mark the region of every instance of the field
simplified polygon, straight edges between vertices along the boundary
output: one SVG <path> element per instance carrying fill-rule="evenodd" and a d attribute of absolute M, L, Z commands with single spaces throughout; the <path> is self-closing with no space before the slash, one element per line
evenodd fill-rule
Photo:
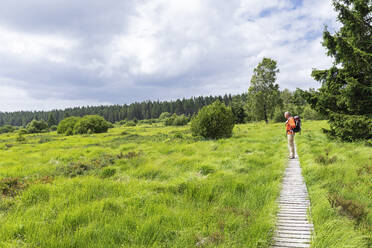
<path fill-rule="evenodd" d="M 372 147 L 365 146 L 365 143 L 345 143 L 333 141 L 329 141 L 321 131 L 321 128 L 327 128 L 326 122 L 313 122 L 308 124 L 304 123 L 304 130 L 302 134 L 297 136 L 297 146 L 304 177 L 308 188 L 311 201 L 311 211 L 316 233 L 312 247 L 321 248 L 327 248 L 372 247 Z"/>
<path fill-rule="evenodd" d="M 108 133 L 68 137 L 50 133 L 24 136 L 26 140 L 17 139 L 17 134 L 4 134 L 0 136 L 0 177 L 1 181 L 0 228 L 0 247 L 186 247 L 269 247 L 275 224 L 276 202 L 286 161 L 286 145 L 282 124 L 272 125 L 267 128 L 261 123 L 235 126 L 233 138 L 215 141 L 198 139 L 191 136 L 188 127 L 165 127 L 160 124 L 112 128 Z"/>
<path fill-rule="evenodd" d="M 276 204 L 287 155 L 286 140 L 282 124 L 271 124 L 255 123 L 235 126 L 233 138 L 215 141 L 199 139 L 191 136 L 188 127 L 165 127 L 161 124 L 144 124 L 134 127 L 116 127 L 103 134 L 68 136 L 63 136 L 52 133 L 25 135 L 25 140 L 17 138 L 17 134 L 0 134 L 0 247 L 191 247 L 270 247 L 275 225 Z M 296 137 L 296 141 L 304 176 L 308 186 L 311 200 L 311 213 L 316 233 L 312 247 L 356 247 L 371 247 L 372 219 L 372 148 L 362 143 L 341 143 L 328 140 L 321 131 L 327 122 L 305 122 L 303 134 Z"/>

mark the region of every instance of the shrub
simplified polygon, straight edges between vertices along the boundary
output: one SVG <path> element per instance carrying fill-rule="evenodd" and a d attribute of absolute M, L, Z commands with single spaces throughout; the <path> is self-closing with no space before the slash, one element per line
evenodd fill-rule
<path fill-rule="evenodd" d="M 137 124 L 133 121 L 128 121 L 126 124 L 126 126 L 136 126 Z"/>
<path fill-rule="evenodd" d="M 280 122 L 285 122 L 286 120 L 284 116 L 284 112 L 279 108 L 276 108 L 274 113 L 273 120 L 273 121 L 277 123 Z"/>
<path fill-rule="evenodd" d="M 194 136 L 201 136 L 205 138 L 211 138 L 216 139 L 223 138 L 227 138 L 232 136 L 232 132 L 234 125 L 235 120 L 232 111 L 219 101 L 218 100 L 210 105 L 202 108 L 196 117 L 193 118 L 191 125 L 191 131 Z"/>
<path fill-rule="evenodd" d="M 39 133 L 48 131 L 48 125 L 46 121 L 42 120 L 38 121 L 39 120 L 32 120 L 27 126 L 26 128 L 29 134 L 30 133 Z"/>
<path fill-rule="evenodd" d="M 322 117 L 320 113 L 319 113 L 313 109 L 312 109 L 310 105 L 306 105 L 302 113 L 302 117 L 306 120 L 319 120 L 323 119 L 323 115 Z"/>
<path fill-rule="evenodd" d="M 160 120 L 164 120 L 170 117 L 172 115 L 168 112 L 164 112 L 160 114 L 159 119 Z"/>
<path fill-rule="evenodd" d="M 19 129 L 18 133 L 19 135 L 23 135 L 28 133 L 27 129 L 21 128 L 23 129 Z"/>
<path fill-rule="evenodd" d="M 353 142 L 351 141 L 365 140 L 372 139 L 372 119 L 367 116 L 359 115 L 352 115 L 338 114 L 334 113 L 330 115 L 330 130 L 323 130 L 326 134 L 332 138 L 338 138 L 344 141 Z"/>
<path fill-rule="evenodd" d="M 1 127 L 0 128 L 0 134 L 5 133 L 9 133 L 14 131 L 15 129 L 16 128 L 10 125 L 5 125 Z"/>
<path fill-rule="evenodd" d="M 103 117 L 96 115 L 86 115 L 77 121 L 74 127 L 73 132 L 75 134 L 101 133 L 106 132 L 110 127 L 112 127 L 112 124 L 106 121 Z"/>
<path fill-rule="evenodd" d="M 183 114 L 179 116 L 177 114 L 173 114 L 173 115 L 167 118 L 166 118 L 164 122 L 165 126 L 181 126 L 185 125 L 189 122 L 189 118 L 187 117 Z"/>
<path fill-rule="evenodd" d="M 52 126 L 51 125 L 49 129 L 51 130 L 49 131 L 56 131 L 58 127 L 57 125 L 53 125 Z"/>
<path fill-rule="evenodd" d="M 173 125 L 174 121 L 177 116 L 178 115 L 174 114 L 173 115 L 169 117 L 164 120 L 164 124 L 165 126 L 169 126 Z"/>
<path fill-rule="evenodd" d="M 189 123 L 189 118 L 187 117 L 183 114 L 179 116 L 178 116 L 174 119 L 173 124 L 175 126 L 182 126 L 187 125 L 188 121 Z"/>
<path fill-rule="evenodd" d="M 75 125 L 80 118 L 80 117 L 71 116 L 71 117 L 66 118 L 62 120 L 59 124 L 57 128 L 57 133 L 59 134 L 72 135 L 73 129 Z"/>

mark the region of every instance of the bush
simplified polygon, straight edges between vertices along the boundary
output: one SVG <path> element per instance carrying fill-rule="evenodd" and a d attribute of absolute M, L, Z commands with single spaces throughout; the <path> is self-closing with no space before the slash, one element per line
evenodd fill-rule
<path fill-rule="evenodd" d="M 39 133 L 48 131 L 48 125 L 46 121 L 42 120 L 38 121 L 39 120 L 32 120 L 27 126 L 26 128 L 29 134 L 30 133 Z"/>
<path fill-rule="evenodd" d="M 284 112 L 281 109 L 277 108 L 274 113 L 273 120 L 273 121 L 277 123 L 280 122 L 285 122 L 286 120 L 284 116 Z"/>
<path fill-rule="evenodd" d="M 178 116 L 174 119 L 173 124 L 175 126 L 182 126 L 187 125 L 188 121 L 189 123 L 189 118 L 187 117 L 183 114 L 179 116 Z"/>
<path fill-rule="evenodd" d="M 53 125 L 51 126 L 50 126 L 49 130 L 52 131 L 56 131 L 58 127 L 57 125 Z"/>
<path fill-rule="evenodd" d="M 351 141 L 365 140 L 372 139 L 372 119 L 367 116 L 359 115 L 354 115 L 338 114 L 334 113 L 330 115 L 330 130 L 325 130 L 323 131 L 333 138 L 338 138 L 344 141 L 353 142 Z"/>
<path fill-rule="evenodd" d="M 18 133 L 19 135 L 23 135 L 28 133 L 27 129 L 21 128 L 23 129 L 19 129 Z"/>
<path fill-rule="evenodd" d="M 189 123 L 189 118 L 187 117 L 183 114 L 179 116 L 177 114 L 173 114 L 173 115 L 167 118 L 164 122 L 165 126 L 180 126 L 187 125 L 188 121 Z"/>
<path fill-rule="evenodd" d="M 80 119 L 80 117 L 71 116 L 71 117 L 66 118 L 62 120 L 59 124 L 57 128 L 57 133 L 59 134 L 72 135 L 73 133 L 73 129 L 75 125 Z"/>
<path fill-rule="evenodd" d="M 191 125 L 191 131 L 194 136 L 201 136 L 205 138 L 211 138 L 216 139 L 223 138 L 227 138 L 232 136 L 232 132 L 234 125 L 235 119 L 233 114 L 230 108 L 228 108 L 218 100 L 212 104 L 208 106 L 203 107 L 195 118 L 193 118 Z"/>
<path fill-rule="evenodd" d="M 164 112 L 160 114 L 159 119 L 160 120 L 164 120 L 170 117 L 172 115 L 168 112 Z"/>
<path fill-rule="evenodd" d="M 0 134 L 5 133 L 9 133 L 14 131 L 15 129 L 16 128 L 10 125 L 5 125 L 1 127 L 0 128 Z"/>
<path fill-rule="evenodd" d="M 136 126 L 137 124 L 133 121 L 128 121 L 126 124 L 126 126 L 130 126 L 128 127 L 132 126 Z"/>
<path fill-rule="evenodd" d="M 306 120 L 320 120 L 324 118 L 318 113 L 318 112 L 313 109 L 312 109 L 310 105 L 307 105 L 304 109 L 302 115 L 302 117 Z"/>
<path fill-rule="evenodd" d="M 96 115 L 86 115 L 77 121 L 73 129 L 73 134 L 81 134 L 96 133 L 100 133 L 107 132 L 107 131 L 111 126 L 112 128 L 112 124 L 106 121 L 103 117 Z"/>

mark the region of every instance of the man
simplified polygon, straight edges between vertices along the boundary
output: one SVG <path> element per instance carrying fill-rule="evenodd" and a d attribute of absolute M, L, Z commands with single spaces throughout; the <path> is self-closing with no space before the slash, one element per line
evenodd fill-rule
<path fill-rule="evenodd" d="M 286 122 L 286 132 L 287 136 L 289 153 L 289 157 L 290 159 L 294 159 L 295 158 L 294 137 L 295 134 L 293 130 L 296 126 L 295 122 L 293 117 L 292 117 L 290 112 L 285 112 L 285 114 L 284 115 L 287 121 Z"/>

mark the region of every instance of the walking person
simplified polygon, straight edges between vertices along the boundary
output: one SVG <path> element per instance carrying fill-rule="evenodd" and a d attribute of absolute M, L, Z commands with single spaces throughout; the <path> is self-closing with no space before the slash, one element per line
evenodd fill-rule
<path fill-rule="evenodd" d="M 290 112 L 285 112 L 285 114 L 284 115 L 287 121 L 286 122 L 286 131 L 288 144 L 289 154 L 288 158 L 290 159 L 294 159 L 295 157 L 294 137 L 295 136 L 294 127 L 295 129 L 296 125 L 294 118 L 292 117 Z"/>

